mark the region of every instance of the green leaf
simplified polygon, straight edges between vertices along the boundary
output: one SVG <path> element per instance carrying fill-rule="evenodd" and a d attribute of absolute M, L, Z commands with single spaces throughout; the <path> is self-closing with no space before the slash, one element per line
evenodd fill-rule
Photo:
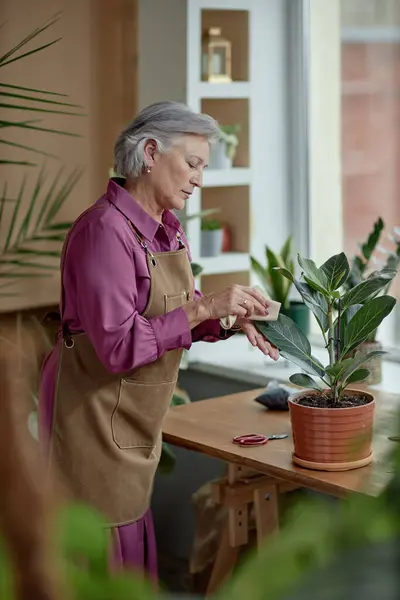
<path fill-rule="evenodd" d="M 28 161 L 20 161 L 8 160 L 0 159 L 0 165 L 9 165 L 28 166 L 37 166 L 36 163 L 35 163 Z"/>
<path fill-rule="evenodd" d="M 162 447 L 162 451 L 158 467 L 159 472 L 164 475 L 170 474 L 174 470 L 176 461 L 176 457 L 172 449 L 167 443 L 163 442 Z"/>
<path fill-rule="evenodd" d="M 200 265 L 196 263 L 191 263 L 191 266 L 193 277 L 198 277 L 202 272 L 203 271 L 203 267 Z"/>
<path fill-rule="evenodd" d="M 35 152 L 41 155 L 52 158 L 56 158 L 56 155 L 28 146 L 6 140 L 0 139 L 0 144 L 2 144 L 22 149 L 29 151 Z"/>
<path fill-rule="evenodd" d="M 363 365 L 367 364 L 370 360 L 376 357 L 382 356 L 387 353 L 384 351 L 377 350 L 369 353 L 365 355 L 363 354 L 358 354 L 353 358 L 345 359 L 342 363 L 346 365 L 345 370 L 344 368 L 340 374 L 340 379 L 344 382 L 357 370 Z"/>
<path fill-rule="evenodd" d="M 46 231 L 52 232 L 53 231 L 68 231 L 71 227 L 73 224 L 73 222 L 59 222 L 61 223 L 56 223 L 48 226 L 46 227 Z"/>
<path fill-rule="evenodd" d="M 22 261 L 15 259 L 4 259 L 0 258 L 0 265 L 8 265 L 15 266 L 32 268 L 36 268 L 48 270 L 58 270 L 60 265 L 53 265 L 38 263 L 34 262 Z"/>
<path fill-rule="evenodd" d="M 350 306 L 357 304 L 362 304 L 382 290 L 396 275 L 396 270 L 387 270 L 374 277 L 371 277 L 363 281 L 348 291 L 342 298 L 342 311 L 346 310 Z"/>
<path fill-rule="evenodd" d="M 171 406 L 179 406 L 183 405 L 190 404 L 190 400 L 187 396 L 181 395 L 175 392 L 171 400 Z"/>
<path fill-rule="evenodd" d="M 77 560 L 81 559 L 92 572 L 102 573 L 106 574 L 109 562 L 109 535 L 106 524 L 100 516 L 90 508 L 76 503 L 67 507 L 60 511 L 59 518 L 59 523 L 61 542 L 65 555 L 71 559 Z"/>
<path fill-rule="evenodd" d="M 21 94 L 14 93 L 1 91 L 0 88 L 0 96 L 20 99 L 48 104 L 54 105 L 71 107 L 78 108 L 82 108 L 81 106 L 74 104 L 65 102 L 61 102 L 44 98 L 34 97 L 36 96 L 28 96 Z"/>
<path fill-rule="evenodd" d="M 29 111 L 45 113 L 46 114 L 56 114 L 74 116 L 87 116 L 86 114 L 80 113 L 64 111 L 54 110 L 50 109 L 24 105 L 17 105 L 4 103 L 0 103 L 0 108 L 4 108 Z"/>
<path fill-rule="evenodd" d="M 259 331 L 272 343 L 279 349 L 282 356 L 290 360 L 309 374 L 314 376 L 323 377 L 325 373 L 323 365 L 311 353 L 311 346 L 309 341 L 300 328 L 287 316 L 280 314 L 277 321 L 272 322 L 254 320 L 254 324 Z"/>
<path fill-rule="evenodd" d="M 67 97 L 67 94 L 57 93 L 59 92 L 53 92 L 41 89 L 34 88 L 30 88 L 23 86 L 16 85 L 3 83 L 0 82 L 0 87 L 17 90 L 30 92 L 47 95 L 51 95 L 59 97 Z"/>
<path fill-rule="evenodd" d="M 349 307 L 346 311 L 341 310 L 340 323 L 340 338 L 339 343 L 340 345 L 339 347 L 341 350 L 344 339 L 345 332 L 348 323 L 363 305 L 360 304 L 356 304 Z M 337 318 L 334 323 L 334 332 L 335 342 L 337 343 L 338 326 Z"/>
<path fill-rule="evenodd" d="M 16 244 L 20 243 L 24 238 L 28 231 L 31 219 L 38 197 L 39 193 L 44 181 L 44 172 L 42 168 L 39 174 L 34 188 L 32 194 L 29 204 L 28 210 L 27 210 L 16 239 Z"/>
<path fill-rule="evenodd" d="M 282 263 L 282 259 L 267 246 L 265 248 L 267 263 L 267 270 L 271 281 L 272 293 L 272 299 L 278 301 L 284 306 L 286 302 L 287 297 L 290 286 L 282 276 L 274 267 L 282 267 L 286 266 Z"/>
<path fill-rule="evenodd" d="M 327 279 L 327 289 L 332 292 L 336 290 L 343 285 L 349 276 L 350 268 L 346 255 L 342 252 L 329 258 L 321 267 L 320 269 L 325 275 Z"/>
<path fill-rule="evenodd" d="M 378 328 L 383 320 L 393 309 L 396 303 L 395 297 L 387 296 L 381 296 L 371 300 L 365 305 L 363 305 L 349 322 L 344 334 L 344 345 L 342 351 L 342 357 L 355 348 L 361 343 L 366 340 L 371 333 Z"/>
<path fill-rule="evenodd" d="M 292 236 L 289 236 L 283 245 L 280 252 L 280 255 L 285 265 L 289 266 L 289 262 L 293 253 L 293 241 Z"/>
<path fill-rule="evenodd" d="M 61 167 L 58 172 L 55 176 L 51 185 L 45 197 L 41 203 L 41 207 L 38 215 L 36 221 L 35 230 L 37 231 L 42 224 L 44 220 L 46 212 L 52 200 L 52 198 L 55 193 L 56 188 L 61 178 L 62 170 L 63 172 L 64 167 Z"/>
<path fill-rule="evenodd" d="M 0 227 L 1 225 L 3 212 L 4 210 L 4 206 L 7 201 L 7 183 L 5 180 L 3 187 L 3 191 L 0 200 Z"/>
<path fill-rule="evenodd" d="M 327 314 L 328 312 L 328 301 L 324 295 L 310 286 L 306 283 L 294 280 L 294 284 L 307 306 L 313 313 L 322 331 L 326 332 L 329 326 Z"/>
<path fill-rule="evenodd" d="M 49 19 L 41 26 L 35 29 L 18 43 L 17 45 L 12 48 L 7 53 L 0 57 L 0 67 L 3 67 L 10 58 L 23 47 L 31 41 L 42 34 L 45 31 L 53 25 L 59 20 L 61 13 L 58 13 Z M 56 40 L 51 43 L 56 43 Z"/>
<path fill-rule="evenodd" d="M 40 256 L 55 257 L 59 258 L 61 254 L 59 250 L 37 250 L 30 248 L 19 248 L 19 247 L 12 250 L 16 254 L 29 255 L 36 256 Z"/>
<path fill-rule="evenodd" d="M 361 250 L 366 262 L 368 262 L 373 253 L 380 238 L 382 232 L 384 228 L 384 223 L 382 219 L 378 217 L 378 220 L 374 223 L 374 227 L 367 240 L 367 242 L 361 245 Z"/>
<path fill-rule="evenodd" d="M 273 297 L 273 291 L 271 288 L 271 284 L 269 275 L 267 269 L 262 266 L 258 260 L 251 256 L 250 255 L 251 267 L 253 271 L 259 278 L 260 282 L 267 292 L 269 296 Z"/>
<path fill-rule="evenodd" d="M 298 262 L 300 266 L 304 272 L 304 277 L 305 281 L 315 289 L 326 295 L 328 291 L 328 281 L 325 273 L 320 269 L 316 266 L 315 262 L 310 259 L 302 258 L 298 253 Z"/>
<path fill-rule="evenodd" d="M 9 271 L 4 273 L 0 272 L 0 278 L 2 279 L 7 278 L 5 279 L 26 278 L 33 278 L 50 277 L 50 275 L 46 275 L 41 273 L 21 273 L 17 271 Z"/>
<path fill-rule="evenodd" d="M 9 227 L 8 233 L 3 252 L 6 252 L 10 247 L 15 234 L 14 235 L 14 230 L 16 225 L 17 219 L 26 183 L 26 177 L 24 177 L 21 184 L 11 220 Z"/>
<path fill-rule="evenodd" d="M 326 373 L 331 376 L 335 380 L 340 378 L 341 373 L 342 373 L 354 363 L 354 358 L 348 358 L 337 362 L 336 363 L 332 365 L 328 365 L 326 368 Z"/>
<path fill-rule="evenodd" d="M 314 389 L 321 392 L 321 388 L 318 384 L 313 378 L 308 375 L 301 373 L 297 373 L 290 376 L 289 379 L 292 383 L 300 387 L 305 388 L 309 388 Z"/>
<path fill-rule="evenodd" d="M 347 385 L 353 383 L 360 382 L 366 379 L 370 375 L 370 371 L 367 369 L 363 368 L 355 371 L 345 380 L 345 385 Z"/>
<path fill-rule="evenodd" d="M 280 274 L 291 282 L 294 283 L 294 276 L 292 272 L 289 269 L 281 267 L 273 267 L 273 270 L 279 272 Z"/>
<path fill-rule="evenodd" d="M 75 169 L 69 176 L 61 187 L 50 205 L 44 220 L 44 223 L 46 228 L 54 226 L 53 221 L 59 212 L 61 208 L 65 202 L 80 179 L 83 173 L 83 169 Z"/>
<path fill-rule="evenodd" d="M 66 236 L 62 234 L 56 235 L 47 235 L 46 232 L 42 232 L 44 233 L 40 235 L 34 235 L 29 237 L 29 243 L 34 242 L 36 242 L 41 241 L 39 242 L 47 241 L 64 242 Z"/>
<path fill-rule="evenodd" d="M 22 123 L 10 121 L 7 123 L 3 121 L 1 127 L 1 128 L 8 127 L 20 128 L 29 130 L 42 132 L 79 138 L 83 136 L 77 133 L 50 128 L 41 127 L 35 126 L 28 124 L 30 122 Z M 35 122 L 34 120 L 31 122 Z"/>

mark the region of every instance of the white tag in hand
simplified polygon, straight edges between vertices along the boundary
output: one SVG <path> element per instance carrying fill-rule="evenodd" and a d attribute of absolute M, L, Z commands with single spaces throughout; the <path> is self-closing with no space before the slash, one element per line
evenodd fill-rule
<path fill-rule="evenodd" d="M 264 316 L 259 315 L 255 314 L 249 318 L 253 320 L 266 321 L 276 321 L 278 318 L 281 306 L 281 303 L 271 300 L 264 290 L 258 286 L 253 287 L 262 294 L 268 301 L 268 306 L 269 314 Z"/>

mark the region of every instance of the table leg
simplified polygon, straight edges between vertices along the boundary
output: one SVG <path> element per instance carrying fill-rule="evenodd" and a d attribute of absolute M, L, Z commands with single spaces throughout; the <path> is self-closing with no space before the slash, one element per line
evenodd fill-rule
<path fill-rule="evenodd" d="M 279 528 L 278 490 L 276 485 L 272 485 L 268 486 L 264 486 L 254 491 L 254 507 L 256 523 L 257 539 L 257 544 L 259 548 L 262 545 L 266 537 L 277 533 Z"/>
<path fill-rule="evenodd" d="M 215 593 L 220 587 L 224 583 L 229 579 L 235 567 L 239 557 L 240 547 L 238 546 L 232 547 L 230 544 L 229 522 L 224 527 L 218 551 L 210 579 L 207 588 L 206 597 L 209 597 Z"/>

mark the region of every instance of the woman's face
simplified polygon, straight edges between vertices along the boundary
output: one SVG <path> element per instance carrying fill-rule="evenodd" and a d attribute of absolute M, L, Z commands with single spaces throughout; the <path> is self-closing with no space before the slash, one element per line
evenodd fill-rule
<path fill-rule="evenodd" d="M 194 189 L 202 186 L 203 169 L 207 166 L 209 158 L 209 143 L 205 137 L 196 135 L 185 135 L 177 139 L 171 149 L 164 153 L 154 152 L 151 159 L 148 163 L 152 171 L 147 175 L 154 190 L 154 197 L 161 208 L 169 210 L 175 209 L 182 210 Z"/>

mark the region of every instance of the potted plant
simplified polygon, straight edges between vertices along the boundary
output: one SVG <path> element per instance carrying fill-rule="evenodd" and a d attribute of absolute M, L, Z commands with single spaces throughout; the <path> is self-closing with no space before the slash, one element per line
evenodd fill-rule
<path fill-rule="evenodd" d="M 347 290 L 352 289 L 362 281 L 366 279 L 372 270 L 378 266 L 397 269 L 400 262 L 400 227 L 394 227 L 388 237 L 393 249 L 387 249 L 385 246 L 379 245 L 385 226 L 383 219 L 378 217 L 366 241 L 360 245 L 360 253 L 352 258 L 350 274 L 345 286 Z M 382 376 L 382 357 L 379 355 L 370 361 L 369 366 L 370 374 L 365 383 L 372 385 L 380 383 Z M 378 330 L 374 330 L 370 335 L 358 348 L 352 351 L 352 356 L 356 352 L 367 354 L 373 350 L 378 350 L 382 349 L 381 343 L 377 339 Z M 392 283 L 392 279 L 384 290 L 387 294 Z"/>
<path fill-rule="evenodd" d="M 232 167 L 233 161 L 236 155 L 237 147 L 239 142 L 238 135 L 241 126 L 237 124 L 232 125 L 220 125 L 220 138 L 212 148 L 210 158 L 210 168 L 215 169 L 228 169 Z"/>
<path fill-rule="evenodd" d="M 298 256 L 298 262 L 302 271 L 300 279 L 296 280 L 293 271 L 280 267 L 276 269 L 283 276 L 293 283 L 316 318 L 328 355 L 328 360 L 325 365 L 313 356 L 309 341 L 300 328 L 287 315 L 281 314 L 276 322 L 255 321 L 257 328 L 274 344 L 280 349 L 280 354 L 300 367 L 303 371 L 290 376 L 291 383 L 306 389 L 292 395 L 289 400 L 289 408 L 294 444 L 293 461 L 306 468 L 328 470 L 346 470 L 366 465 L 372 460 L 371 443 L 375 402 L 371 394 L 347 386 L 367 380 L 369 372 L 365 365 L 373 358 L 384 353 L 380 350 L 348 357 L 350 353 L 369 337 L 393 309 L 396 303 L 396 299 L 386 294 L 377 296 L 377 293 L 385 289 L 396 274 L 395 270 L 386 268 L 371 274 L 369 278 L 346 291 L 344 286 L 350 274 L 350 266 L 345 253 L 333 256 L 318 268 L 312 260 Z"/>
<path fill-rule="evenodd" d="M 201 257 L 213 257 L 218 256 L 222 252 L 223 234 L 223 228 L 221 222 L 215 219 L 203 219 L 201 225 Z"/>
<path fill-rule="evenodd" d="M 298 325 L 306 336 L 309 332 L 309 309 L 303 301 L 299 300 L 293 300 L 290 296 L 293 286 L 293 282 L 276 269 L 279 267 L 294 272 L 293 245 L 292 238 L 290 235 L 283 245 L 279 253 L 274 252 L 269 246 L 265 246 L 266 266 L 261 265 L 261 263 L 252 256 L 250 257 L 252 270 L 258 276 L 263 287 L 271 299 L 281 303 L 281 314 L 288 316 Z"/>

